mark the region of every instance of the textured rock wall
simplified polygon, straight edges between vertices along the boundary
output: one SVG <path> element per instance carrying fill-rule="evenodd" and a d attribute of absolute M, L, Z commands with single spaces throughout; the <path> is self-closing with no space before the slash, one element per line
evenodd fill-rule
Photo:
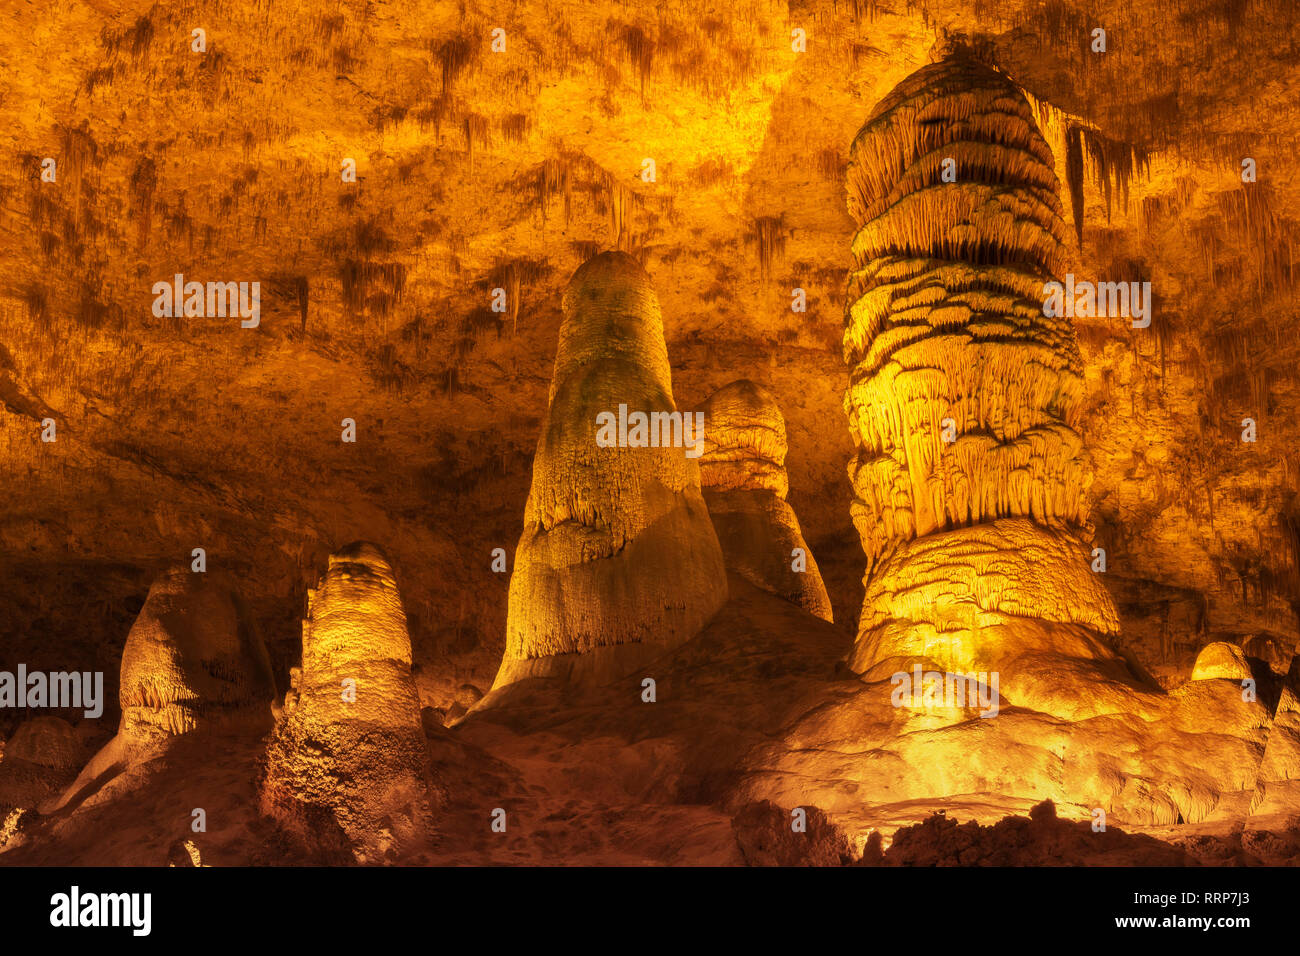
<path fill-rule="evenodd" d="M 803 536 L 796 514 L 786 500 L 789 484 L 785 466 L 787 447 L 785 420 L 775 399 L 764 387 L 742 379 L 720 388 L 704 403 L 705 425 L 704 451 L 699 463 L 704 496 L 728 566 L 757 586 L 782 597 L 830 622 L 833 618 L 831 605 L 816 562 Z M 803 565 L 796 571 L 796 560 Z"/>
<path fill-rule="evenodd" d="M 852 373 L 844 401 L 857 451 L 849 467 L 855 496 L 852 511 L 867 557 L 867 589 L 852 667 L 860 672 L 908 657 L 936 658 L 952 668 L 974 664 L 979 629 L 1012 615 L 1081 626 L 1108 635 L 1118 631 L 1116 610 L 1086 561 L 1088 464 L 1078 431 L 1083 383 L 1080 355 L 1068 319 L 1043 316 L 1044 285 L 1065 273 L 1069 260 L 1053 159 L 1023 95 L 1002 75 L 957 50 L 908 77 L 882 102 L 852 144 L 848 205 L 858 223 L 843 348 Z M 1090 658 L 1097 652 L 1083 640 L 1076 652 Z"/>
<path fill-rule="evenodd" d="M 604 412 L 676 412 L 661 314 L 649 277 L 635 260 L 624 253 L 603 253 L 576 271 L 566 290 L 549 406 L 533 463 L 533 477 L 510 585 L 506 649 L 494 687 L 536 676 L 556 676 L 583 682 L 615 678 L 694 635 L 727 598 L 723 556 L 701 494 L 698 463 L 681 447 L 598 447 L 596 417 Z"/>

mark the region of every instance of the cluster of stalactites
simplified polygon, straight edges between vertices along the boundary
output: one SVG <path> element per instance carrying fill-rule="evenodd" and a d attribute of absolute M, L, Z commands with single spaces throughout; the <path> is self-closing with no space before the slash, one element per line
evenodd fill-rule
<path fill-rule="evenodd" d="M 1044 316 L 1045 284 L 1068 271 L 1067 238 L 1052 155 L 1022 94 L 1000 74 L 959 53 L 914 73 L 884 100 L 853 143 L 848 179 L 849 207 L 861 225 L 852 245 L 857 267 L 851 276 L 843 353 L 853 372 L 844 400 L 857 450 L 849 471 L 855 490 L 854 518 L 871 568 L 897 544 L 941 530 L 1016 517 L 1068 531 L 1086 525 L 1089 474 L 1077 428 L 1083 385 L 1081 358 L 1068 318 Z"/>

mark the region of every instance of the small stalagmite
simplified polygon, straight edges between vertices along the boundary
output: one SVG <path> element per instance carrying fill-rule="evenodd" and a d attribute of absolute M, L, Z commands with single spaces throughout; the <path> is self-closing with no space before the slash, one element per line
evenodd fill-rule
<path fill-rule="evenodd" d="M 555 677 L 578 683 L 596 683 L 620 677 L 695 635 L 726 600 L 727 588 L 723 556 L 700 490 L 698 413 L 677 413 L 659 305 L 648 275 L 630 255 L 611 251 L 594 257 L 577 270 L 566 289 L 549 405 L 534 461 L 532 483 L 510 585 L 506 649 L 494 689 L 531 677 Z M 599 441 L 603 424 L 618 418 L 617 439 Z M 651 424 L 640 430 L 638 415 Z"/>
<path fill-rule="evenodd" d="M 383 553 L 372 544 L 357 541 L 332 555 L 320 586 L 309 594 L 303 629 L 302 666 L 294 669 L 282 716 L 268 746 L 261 791 L 262 809 L 321 852 L 342 854 L 363 863 L 388 863 L 425 844 L 432 831 L 432 808 L 439 800 L 432 776 L 412 669 L 412 654 L 406 618 L 393 570 Z"/>
<path fill-rule="evenodd" d="M 705 403 L 704 452 L 699 462 L 704 495 L 728 567 L 762 589 L 777 595 L 829 622 L 833 611 L 822 579 L 792 507 L 787 502 L 788 478 L 785 466 L 787 447 L 785 420 L 775 399 L 765 388 L 747 380 L 738 380 L 718 390 Z"/>
<path fill-rule="evenodd" d="M 1053 158 L 1024 96 L 1007 78 L 957 47 L 906 79 L 884 99 L 854 140 L 848 177 L 849 206 L 860 227 L 852 243 L 857 267 L 850 278 L 843 353 L 852 370 L 844 402 L 857 450 L 849 469 L 854 491 L 853 515 L 867 558 L 866 592 L 852 668 L 879 678 L 921 659 L 948 670 L 982 670 L 994 665 L 1000 649 L 1046 641 L 1042 625 L 1055 628 L 1050 639 L 1055 653 L 1090 659 L 1111 657 L 1104 640 L 1119 629 L 1115 607 L 1089 565 L 1087 512 L 1090 475 L 1079 428 L 1083 390 L 1082 361 L 1069 319 L 1044 315 L 1045 286 L 1066 272 L 1069 255 Z"/>
<path fill-rule="evenodd" d="M 226 735 L 261 735 L 271 728 L 276 690 L 266 649 L 243 602 L 218 572 L 194 572 L 185 564 L 167 570 L 156 579 L 127 638 L 122 657 L 119 691 L 121 717 L 118 732 L 93 758 L 69 788 L 40 810 L 47 813 L 61 809 L 75 797 L 87 795 L 100 780 L 161 753 L 175 737 L 198 732 Z"/>

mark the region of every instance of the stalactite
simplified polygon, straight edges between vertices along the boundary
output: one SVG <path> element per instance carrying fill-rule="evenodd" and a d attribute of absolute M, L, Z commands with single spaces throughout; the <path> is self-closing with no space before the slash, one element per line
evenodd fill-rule
<path fill-rule="evenodd" d="M 486 142 L 489 132 L 488 119 L 476 113 L 467 113 L 462 120 L 462 131 L 466 140 L 467 156 L 470 169 L 473 170 L 475 143 L 482 145 Z"/>
<path fill-rule="evenodd" d="M 750 237 L 756 245 L 760 269 L 760 278 L 766 282 L 770 276 L 774 257 L 784 254 L 785 242 L 784 215 L 775 217 L 769 216 L 759 217 L 754 220 Z"/>
<path fill-rule="evenodd" d="M 1067 129 L 1066 165 L 1068 186 L 1077 241 L 1082 247 L 1083 237 L 1084 209 L 1084 164 L 1081 127 L 1071 124 Z"/>
<path fill-rule="evenodd" d="M 444 95 L 449 94 L 457 78 L 473 63 L 479 52 L 478 44 L 474 37 L 467 35 L 457 35 L 448 39 L 438 46 L 436 53 L 441 68 L 442 91 Z"/>
<path fill-rule="evenodd" d="M 1111 219 L 1113 198 L 1118 198 L 1121 209 L 1127 213 L 1130 183 L 1137 174 L 1149 175 L 1151 151 L 1133 144 L 1109 138 L 1094 130 L 1083 129 L 1082 139 L 1092 166 L 1094 182 L 1102 189 L 1106 202 L 1108 223 Z"/>
<path fill-rule="evenodd" d="M 639 79 L 641 99 L 644 103 L 646 96 L 646 86 L 651 74 L 656 48 L 655 41 L 647 36 L 639 26 L 628 26 L 624 30 L 621 38 L 625 53 L 636 70 Z"/>

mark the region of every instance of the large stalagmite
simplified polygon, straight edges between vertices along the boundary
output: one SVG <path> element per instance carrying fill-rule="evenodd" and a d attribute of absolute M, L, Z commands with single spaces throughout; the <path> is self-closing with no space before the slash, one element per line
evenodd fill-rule
<path fill-rule="evenodd" d="M 432 829 L 431 807 L 441 799 L 434 785 L 420 714 L 420 703 L 411 673 L 412 655 L 405 614 L 392 568 L 377 546 L 358 541 L 333 554 L 319 587 L 310 593 L 303 629 L 302 666 L 293 673 L 293 687 L 286 696 L 284 714 L 269 745 L 262 788 L 262 808 L 322 852 L 350 855 L 363 864 L 394 860 L 426 841 Z"/>
<path fill-rule="evenodd" d="M 117 735 L 93 757 L 77 779 L 58 799 L 40 809 L 52 813 L 118 771 L 160 754 L 174 738 L 195 732 L 260 735 L 270 729 L 276 692 L 266 649 L 242 601 L 216 572 L 195 572 L 183 564 L 169 570 L 156 579 L 127 638 L 122 657 L 119 694 L 122 715 Z"/>
<path fill-rule="evenodd" d="M 789 484 L 785 466 L 787 443 L 784 418 L 773 396 L 764 388 L 748 380 L 738 380 L 718 390 L 704 403 L 705 439 L 700 465 L 704 496 L 728 566 L 755 585 L 777 595 L 830 622 L 832 607 L 819 571 L 803 536 L 795 513 L 786 500 Z"/>
<path fill-rule="evenodd" d="M 698 463 L 679 442 L 664 441 L 655 447 L 602 447 L 597 443 L 599 414 L 676 414 L 660 309 L 648 275 L 629 255 L 613 252 L 598 255 L 577 270 L 566 288 L 549 407 L 534 460 L 533 478 L 510 586 L 506 649 L 494 688 L 530 677 L 547 676 L 587 683 L 616 678 L 695 635 L 726 600 L 727 588 L 722 554 L 701 493 Z"/>
<path fill-rule="evenodd" d="M 866 593 L 852 668 L 878 678 L 921 661 L 952 671 L 989 670 L 1003 651 L 1045 649 L 1067 657 L 1102 660 L 1113 657 L 1103 640 L 1119 628 L 1115 608 L 1090 566 L 1086 547 L 1088 466 L 1078 429 L 1083 389 L 1082 363 L 1069 319 L 1044 316 L 1045 285 L 1065 273 L 1069 258 L 1052 155 L 1022 94 L 1004 77 L 959 50 L 907 77 L 879 106 L 852 144 L 848 203 L 860 227 L 852 244 L 857 267 L 851 275 L 843 352 L 853 371 L 844 401 L 857 451 L 849 469 L 855 495 L 852 514 L 867 556 Z"/>

